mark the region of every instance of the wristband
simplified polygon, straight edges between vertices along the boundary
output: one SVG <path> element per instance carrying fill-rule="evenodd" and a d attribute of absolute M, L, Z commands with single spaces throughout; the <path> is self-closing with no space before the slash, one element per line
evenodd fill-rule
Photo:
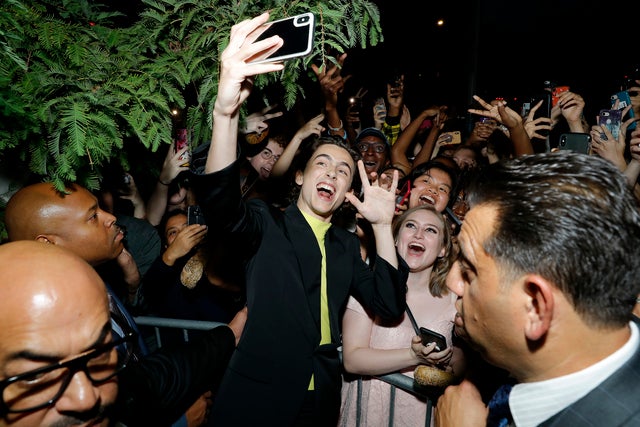
<path fill-rule="evenodd" d="M 344 129 L 342 120 L 340 120 L 340 123 L 338 127 L 336 128 L 331 127 L 329 123 L 327 121 L 327 127 L 332 131 L 337 132 Z"/>

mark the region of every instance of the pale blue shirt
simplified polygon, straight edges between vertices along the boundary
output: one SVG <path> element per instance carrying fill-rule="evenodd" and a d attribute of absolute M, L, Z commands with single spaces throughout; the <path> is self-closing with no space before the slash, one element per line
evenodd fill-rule
<path fill-rule="evenodd" d="M 520 427 L 534 427 L 538 425 L 583 397 L 609 377 L 633 356 L 640 344 L 640 340 L 638 328 L 634 323 L 630 321 L 631 335 L 627 343 L 613 354 L 593 365 L 580 371 L 560 377 L 538 382 L 515 384 L 509 396 L 509 405 L 514 421 L 513 425 Z"/>

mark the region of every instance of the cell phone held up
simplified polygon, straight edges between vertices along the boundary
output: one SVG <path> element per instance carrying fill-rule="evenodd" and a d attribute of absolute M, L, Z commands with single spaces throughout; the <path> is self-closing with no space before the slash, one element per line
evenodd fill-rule
<path fill-rule="evenodd" d="M 188 130 L 185 128 L 181 128 L 176 130 L 176 136 L 174 142 L 174 153 L 177 153 L 186 147 L 190 147 L 189 134 Z M 179 165 L 185 167 L 190 165 L 191 154 L 189 149 L 179 157 L 179 160 L 183 162 Z"/>
<path fill-rule="evenodd" d="M 558 148 L 560 150 L 565 150 L 572 151 L 585 154 L 589 154 L 590 150 L 591 142 L 591 136 L 586 133 L 563 133 L 560 137 Z"/>
<path fill-rule="evenodd" d="M 411 188 L 411 183 L 409 179 L 407 179 L 401 188 L 399 193 L 396 197 L 396 205 L 402 205 L 407 201 L 410 196 Z M 397 207 L 396 209 L 396 213 L 399 213 L 399 209 Z"/>
<path fill-rule="evenodd" d="M 619 136 L 622 118 L 622 110 L 604 109 L 599 112 L 598 124 L 602 127 L 606 127 L 612 134 L 614 140 L 617 141 Z M 606 140 L 607 138 L 606 134 L 603 131 L 600 136 Z"/>
<path fill-rule="evenodd" d="M 565 92 L 569 92 L 570 88 L 569 86 L 557 86 L 552 89 L 552 106 L 556 106 L 558 104 L 560 95 Z"/>
<path fill-rule="evenodd" d="M 611 109 L 623 110 L 631 104 L 631 100 L 629 92 L 626 90 L 617 93 L 611 96 Z M 628 118 L 635 118 L 635 113 L 632 107 L 628 112 Z M 634 130 L 636 127 L 636 122 L 632 122 L 627 129 L 630 130 Z M 617 106 L 615 105 L 617 101 Z"/>
<path fill-rule="evenodd" d="M 315 14 L 308 12 L 297 15 L 265 23 L 262 26 L 255 30 L 260 32 L 254 43 L 276 35 L 283 39 L 283 45 L 277 50 L 266 58 L 259 59 L 251 62 L 255 63 L 278 62 L 306 56 L 312 52 L 315 29 Z"/>
<path fill-rule="evenodd" d="M 191 225 L 195 224 L 206 225 L 203 213 L 202 214 L 201 208 L 197 205 L 192 205 L 187 207 L 187 225 Z"/>
<path fill-rule="evenodd" d="M 420 326 L 420 335 L 422 340 L 422 344 L 425 346 L 435 342 L 436 343 L 435 350 L 439 352 L 445 350 L 447 346 L 446 338 L 442 335 L 437 332 L 431 330 Z"/>

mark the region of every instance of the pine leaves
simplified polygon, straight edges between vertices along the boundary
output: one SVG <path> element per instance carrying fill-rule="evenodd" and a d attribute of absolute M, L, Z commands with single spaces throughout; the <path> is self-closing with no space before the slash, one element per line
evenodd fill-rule
<path fill-rule="evenodd" d="M 0 10 L 0 167 L 8 162 L 25 165 L 21 171 L 27 170 L 43 179 L 52 179 L 60 185 L 66 180 L 75 181 L 91 189 L 99 188 L 102 167 L 114 159 L 124 164 L 129 163 L 124 148 L 131 144 L 142 146 L 151 153 L 172 141 L 172 107 L 184 110 L 195 145 L 207 142 L 211 132 L 211 114 L 217 90 L 218 56 L 226 45 L 231 27 L 237 22 L 271 9 L 273 19 L 309 11 L 316 15 L 316 42 L 311 56 L 289 62 L 282 72 L 261 76 L 255 82 L 255 91 L 275 87 L 282 96 L 275 100 L 264 99 L 289 109 L 306 97 L 299 80 L 308 73 L 310 62 L 325 63 L 330 58 L 351 48 L 372 46 L 383 40 L 377 6 L 369 1 L 331 0 L 316 2 L 281 0 L 253 1 L 145 0 L 143 12 L 125 27 L 120 22 L 121 14 L 91 0 L 3 0 Z"/>

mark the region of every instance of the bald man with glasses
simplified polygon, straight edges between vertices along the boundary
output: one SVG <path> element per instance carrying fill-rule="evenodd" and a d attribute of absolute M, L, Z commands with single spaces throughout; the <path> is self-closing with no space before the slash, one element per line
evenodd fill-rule
<path fill-rule="evenodd" d="M 130 359 L 133 334 L 128 332 L 121 338 L 112 336 L 108 296 L 103 282 L 93 268 L 83 260 L 65 249 L 32 241 L 21 241 L 0 245 L 0 353 L 0 426 L 98 425 L 103 426 L 111 425 L 110 419 L 118 391 L 118 375 Z"/>

